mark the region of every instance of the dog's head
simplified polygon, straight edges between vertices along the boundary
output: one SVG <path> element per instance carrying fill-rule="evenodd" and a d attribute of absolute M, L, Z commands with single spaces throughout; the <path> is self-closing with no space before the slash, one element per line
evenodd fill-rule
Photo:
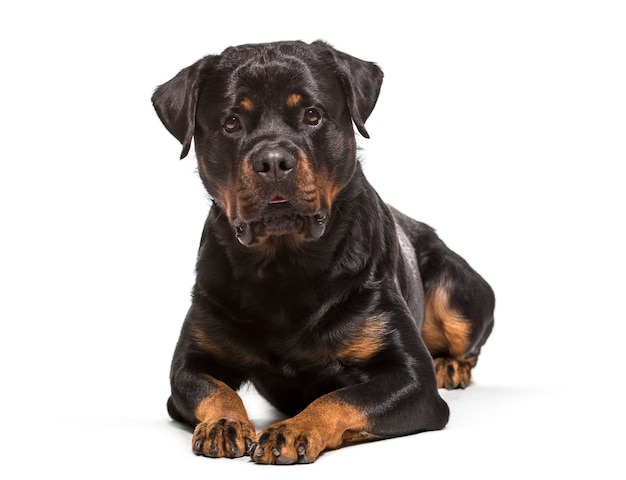
<path fill-rule="evenodd" d="M 209 194 L 226 214 L 236 236 L 243 245 L 255 245 L 279 236 L 300 240 L 317 239 L 324 234 L 334 200 L 351 179 L 357 164 L 353 122 L 363 136 L 368 137 L 364 124 L 375 105 L 383 78 L 382 72 L 375 64 L 352 57 L 318 41 L 313 43 L 287 42 L 230 47 L 220 55 L 208 56 L 181 71 L 171 80 L 157 88 L 152 98 L 157 114 L 166 127 L 183 145 L 181 159 L 187 155 L 193 138 L 201 179 Z"/>

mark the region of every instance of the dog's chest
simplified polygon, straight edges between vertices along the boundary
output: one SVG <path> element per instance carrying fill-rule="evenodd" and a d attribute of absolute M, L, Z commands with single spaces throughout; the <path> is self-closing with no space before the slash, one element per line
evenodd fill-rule
<path fill-rule="evenodd" d="M 339 354 L 346 343 L 343 333 L 333 326 L 333 320 L 324 317 L 318 318 L 323 313 L 309 307 L 299 309 L 290 304 L 288 308 L 280 304 L 264 304 L 263 311 L 256 311 L 253 319 L 249 319 L 245 333 L 239 333 L 238 338 L 243 342 L 241 349 L 254 351 L 260 368 L 273 370 L 288 377 L 293 376 L 298 372 L 309 369 L 320 371 L 326 369 L 330 373 L 335 373 L 343 369 Z"/>

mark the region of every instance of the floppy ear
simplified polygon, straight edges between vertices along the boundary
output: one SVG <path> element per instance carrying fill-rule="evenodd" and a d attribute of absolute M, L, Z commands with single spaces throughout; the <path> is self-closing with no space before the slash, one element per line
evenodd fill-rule
<path fill-rule="evenodd" d="M 172 79 L 156 88 L 152 98 L 152 102 L 159 118 L 167 129 L 182 145 L 181 159 L 187 156 L 190 149 L 195 127 L 195 120 L 200 74 L 211 66 L 217 56 L 207 56 L 181 71 Z"/>
<path fill-rule="evenodd" d="M 350 114 L 358 130 L 363 137 L 370 138 L 364 124 L 373 110 L 378 98 L 383 79 L 383 71 L 374 63 L 362 60 L 337 50 L 324 42 L 318 41 L 313 44 L 322 45 L 330 51 L 337 66 L 342 84 L 347 97 Z"/>

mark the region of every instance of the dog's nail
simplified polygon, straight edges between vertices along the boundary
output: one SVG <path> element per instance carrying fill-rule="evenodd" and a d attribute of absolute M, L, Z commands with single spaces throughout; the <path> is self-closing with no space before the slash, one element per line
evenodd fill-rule
<path fill-rule="evenodd" d="M 277 457 L 280 456 L 280 451 L 276 448 L 275 447 L 272 451 L 273 455 Z"/>
<path fill-rule="evenodd" d="M 195 443 L 193 449 L 194 453 L 197 455 L 202 455 L 203 446 L 203 442 L 204 443 L 202 439 L 198 439 Z"/>
<path fill-rule="evenodd" d="M 264 448 L 263 447 L 259 447 L 256 451 L 255 455 L 258 457 L 260 457 L 262 456 L 264 452 Z"/>
<path fill-rule="evenodd" d="M 300 457 L 304 456 L 306 452 L 305 446 L 304 445 L 300 445 L 297 450 L 298 454 Z"/>
<path fill-rule="evenodd" d="M 256 446 L 256 442 L 255 444 L 251 439 L 247 438 L 245 440 L 245 449 L 247 454 L 250 455 L 253 451 Z"/>
<path fill-rule="evenodd" d="M 239 242 L 244 246 L 249 244 L 252 240 L 252 231 L 250 227 L 239 219 L 234 220 L 235 235 Z"/>
<path fill-rule="evenodd" d="M 326 223 L 327 215 L 319 213 L 309 218 L 309 232 L 312 237 L 318 239 L 322 237 L 325 232 L 326 228 Z"/>

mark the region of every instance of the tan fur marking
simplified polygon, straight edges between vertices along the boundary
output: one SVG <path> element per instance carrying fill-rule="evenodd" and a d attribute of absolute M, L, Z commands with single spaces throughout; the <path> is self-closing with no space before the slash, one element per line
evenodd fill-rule
<path fill-rule="evenodd" d="M 471 370 L 476 364 L 476 357 L 472 357 L 464 361 L 459 361 L 453 358 L 448 358 L 438 357 L 434 359 L 434 364 L 436 372 L 438 388 L 454 389 L 457 388 L 464 388 L 470 384 L 471 380 Z"/>
<path fill-rule="evenodd" d="M 422 336 L 429 350 L 433 356 L 442 355 L 448 355 L 462 360 L 469 348 L 470 323 L 463 317 L 449 307 L 448 293 L 446 286 L 442 285 L 426 297 L 426 313 Z"/>
<path fill-rule="evenodd" d="M 223 349 L 215 342 L 211 340 L 199 326 L 192 321 L 190 325 L 190 335 L 194 342 L 200 349 L 217 357 L 223 357 L 225 353 Z"/>
<path fill-rule="evenodd" d="M 233 204 L 230 193 L 233 190 L 226 188 L 225 192 L 220 188 L 219 198 L 215 199 L 219 205 L 223 208 L 226 213 L 227 217 L 229 220 L 233 218 Z"/>
<path fill-rule="evenodd" d="M 316 213 L 320 210 L 320 190 L 317 183 L 317 178 L 310 160 L 304 152 L 300 152 L 297 164 L 293 173 L 294 176 L 293 181 L 298 194 L 291 200 L 304 215 L 312 215 Z"/>
<path fill-rule="evenodd" d="M 231 348 L 225 343 L 220 342 L 218 339 L 212 338 L 198 325 L 191 321 L 190 328 L 190 335 L 199 349 L 215 357 L 235 361 L 241 364 L 251 366 L 259 364 L 259 359 L 247 352 L 240 350 L 235 350 Z"/>
<path fill-rule="evenodd" d="M 344 436 L 351 437 L 350 433 L 357 433 L 360 438 L 366 437 L 364 431 L 368 429 L 368 423 L 366 415 L 354 406 L 341 402 L 335 401 L 329 398 L 321 397 L 310 404 L 304 411 L 292 418 L 294 423 L 299 423 L 304 426 L 305 430 L 316 428 L 322 431 L 326 443 L 325 448 L 337 448 L 343 445 Z"/>
<path fill-rule="evenodd" d="M 257 182 L 259 182 L 258 174 L 254 170 L 251 162 L 249 158 L 245 158 L 241 164 L 236 192 L 237 215 L 244 221 L 248 221 L 252 220 L 257 209 L 257 205 L 260 200 L 257 193 Z M 231 215 L 229 218 L 233 218 Z"/>
<path fill-rule="evenodd" d="M 250 441 L 255 438 L 255 428 L 249 419 L 242 401 L 238 394 L 224 383 L 212 377 L 205 375 L 216 387 L 214 391 L 201 401 L 195 409 L 194 414 L 199 423 L 195 427 L 192 439 L 192 447 L 196 453 L 212 457 L 241 457 L 246 451 L 246 441 Z"/>
<path fill-rule="evenodd" d="M 341 188 L 332 180 L 332 176 L 329 172 L 322 170 L 321 174 L 318 177 L 318 185 L 327 207 L 330 208 Z"/>
<path fill-rule="evenodd" d="M 228 419 L 240 421 L 244 420 L 249 422 L 247 414 L 242 401 L 238 394 L 224 383 L 207 375 L 205 376 L 218 386 L 213 392 L 199 403 L 194 412 L 195 415 L 199 422 L 207 423 L 223 419 Z"/>
<path fill-rule="evenodd" d="M 365 361 L 369 359 L 383 347 L 385 343 L 385 336 L 387 332 L 387 320 L 385 314 L 381 314 L 370 317 L 365 323 L 360 330 L 341 351 L 337 353 L 337 358 L 341 361 L 356 362 Z"/>
<path fill-rule="evenodd" d="M 298 106 L 301 102 L 302 101 L 302 97 L 301 95 L 296 93 L 293 93 L 287 97 L 286 103 L 288 107 L 294 107 Z"/>
<path fill-rule="evenodd" d="M 239 103 L 242 108 L 246 111 L 250 111 L 254 109 L 254 105 L 252 101 L 249 98 L 245 97 Z"/>
<path fill-rule="evenodd" d="M 263 450 L 256 461 L 264 463 L 275 463 L 279 462 L 274 451 L 279 450 L 282 463 L 292 463 L 298 461 L 298 455 L 297 446 L 306 440 L 306 456 L 309 461 L 315 461 L 324 450 L 335 449 L 350 444 L 371 439 L 372 437 L 368 432 L 368 421 L 366 415 L 353 405 L 334 400 L 331 394 L 319 398 L 311 403 L 307 408 L 294 417 L 272 425 L 260 433 L 258 438 L 268 437 Z"/>

